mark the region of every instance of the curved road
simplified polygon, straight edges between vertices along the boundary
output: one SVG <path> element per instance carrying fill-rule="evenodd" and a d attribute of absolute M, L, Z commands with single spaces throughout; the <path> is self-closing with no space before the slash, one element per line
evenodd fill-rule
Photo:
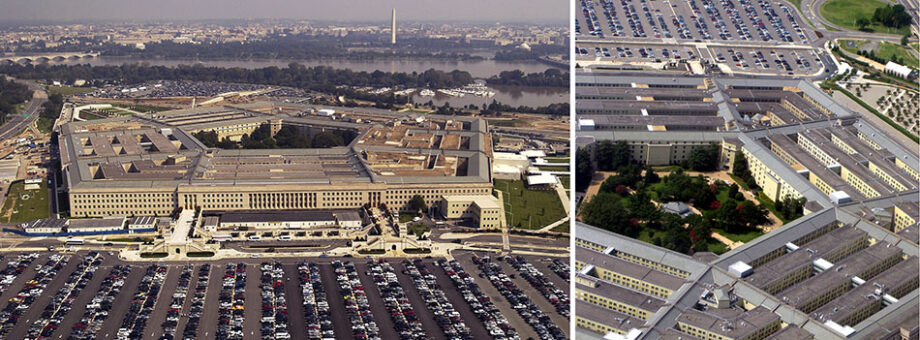
<path fill-rule="evenodd" d="M 25 84 L 34 91 L 33 96 L 24 112 L 4 124 L 0 129 L 0 140 L 5 140 L 13 137 L 34 122 L 38 118 L 41 107 L 47 101 L 48 95 L 39 85 L 29 81 L 18 80 L 14 79 L 17 83 Z"/>
<path fill-rule="evenodd" d="M 801 14 L 809 19 L 811 24 L 816 24 L 821 27 L 815 27 L 815 29 L 821 32 L 824 36 L 823 40 L 828 40 L 832 41 L 839 38 L 856 39 L 883 40 L 900 44 L 901 36 L 892 34 L 873 33 L 869 33 L 851 30 L 831 23 L 825 19 L 820 14 L 820 7 L 829 0 L 801 0 Z M 840 31 L 834 31 L 830 29 L 835 29 Z"/>

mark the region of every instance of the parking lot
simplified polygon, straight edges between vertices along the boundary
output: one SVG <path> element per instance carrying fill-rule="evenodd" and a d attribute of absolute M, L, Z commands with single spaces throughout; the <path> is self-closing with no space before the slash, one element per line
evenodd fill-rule
<path fill-rule="evenodd" d="M 384 262 L 362 258 L 271 259 L 245 259 L 172 263 L 124 263 L 108 252 L 81 252 L 66 254 L 4 254 L 0 266 L 1 331 L 8 338 L 46 337 L 55 339 L 124 338 L 161 339 L 181 338 L 266 339 L 319 339 L 324 338 L 401 339 L 397 329 L 410 339 L 489 338 L 540 338 L 532 320 L 529 324 L 471 261 L 472 253 L 459 252 L 456 263 L 435 259 L 389 259 Z M 531 313 L 546 315 L 539 325 L 568 325 L 567 317 L 560 312 L 561 300 L 546 286 L 568 287 L 560 262 L 538 257 L 523 257 L 528 266 L 516 268 L 510 263 L 500 263 L 504 274 L 515 274 L 510 281 L 532 300 Z M 560 327 L 561 332 L 567 333 L 569 327 Z M 456 271 L 465 271 L 464 280 Z"/>
<path fill-rule="evenodd" d="M 803 22 L 792 5 L 782 1 L 756 0 L 621 0 L 575 0 L 577 8 L 576 19 L 576 39 L 647 39 L 705 41 L 703 40 L 730 42 L 737 41 L 808 44 L 815 37 L 803 27 Z"/>
<path fill-rule="evenodd" d="M 704 61 L 709 65 L 713 65 L 725 73 L 806 76 L 824 72 L 825 66 L 823 55 L 810 48 L 763 47 L 708 45 L 696 43 L 686 43 L 677 45 L 654 43 L 647 44 L 611 42 L 612 43 L 578 42 L 576 46 L 578 60 L 582 62 L 589 61 L 600 64 L 609 63 L 621 63 L 659 67 L 665 63 L 676 61 Z"/>

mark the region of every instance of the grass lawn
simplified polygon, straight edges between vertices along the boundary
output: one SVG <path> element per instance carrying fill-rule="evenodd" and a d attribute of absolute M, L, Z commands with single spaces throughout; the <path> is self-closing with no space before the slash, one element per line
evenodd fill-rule
<path fill-rule="evenodd" d="M 87 120 L 94 120 L 99 119 L 108 118 L 105 114 L 101 113 L 89 112 L 81 112 L 80 117 Z"/>
<path fill-rule="evenodd" d="M 57 93 L 65 97 L 76 94 L 80 94 L 90 92 L 94 90 L 91 88 L 85 88 L 66 86 L 59 86 L 49 85 L 47 88 L 49 95 Z"/>
<path fill-rule="evenodd" d="M 758 193 L 757 199 L 762 206 L 766 208 L 785 224 L 789 222 L 789 220 L 783 218 L 781 214 L 776 210 L 774 201 L 768 197 L 762 192 Z"/>
<path fill-rule="evenodd" d="M 122 110 L 118 110 L 119 108 L 123 108 L 135 111 L 147 113 L 153 113 L 171 110 L 175 109 L 173 108 L 149 105 L 141 104 L 111 103 L 115 109 L 125 114 L 129 114 L 131 113 Z"/>
<path fill-rule="evenodd" d="M 734 182 L 737 184 L 743 189 L 746 190 L 750 190 L 750 188 L 744 180 L 730 173 L 727 174 L 734 180 Z"/>
<path fill-rule="evenodd" d="M 570 161 L 570 159 L 566 157 L 546 157 L 545 160 L 550 163 L 569 163 Z"/>
<path fill-rule="evenodd" d="M 563 223 L 551 229 L 550 231 L 554 232 L 565 233 L 570 233 L 570 223 Z"/>
<path fill-rule="evenodd" d="M 708 244 L 708 248 L 707 250 L 714 253 L 718 255 L 722 254 L 728 251 L 728 246 L 720 242 L 714 240 Z"/>
<path fill-rule="evenodd" d="M 399 222 L 402 223 L 406 223 L 412 221 L 412 219 L 420 215 L 416 214 L 418 213 L 406 212 L 400 212 L 399 215 Z"/>
<path fill-rule="evenodd" d="M 920 43 L 909 43 L 909 46 L 915 50 L 919 52 L 920 52 Z"/>
<path fill-rule="evenodd" d="M 25 184 L 22 180 L 11 184 L 7 197 L 0 215 L 4 216 L 6 222 L 17 223 L 50 217 L 49 196 L 49 190 L 46 182 L 44 180 L 40 185 L 40 189 L 25 192 L 24 188 Z M 21 199 L 23 194 L 28 194 L 29 199 L 25 200 Z M 13 212 L 9 219 L 5 218 L 10 212 L 12 208 Z"/>
<path fill-rule="evenodd" d="M 727 233 L 724 229 L 718 228 L 713 228 L 712 231 L 720 234 L 733 241 L 738 242 L 746 243 L 764 234 L 761 230 L 757 229 L 750 231 L 742 233 Z"/>
<path fill-rule="evenodd" d="M 822 5 L 820 9 L 820 15 L 832 23 L 839 26 L 854 30 L 859 30 L 855 23 L 858 18 L 864 18 L 871 19 L 876 9 L 885 6 L 885 2 L 878 0 L 829 0 Z M 872 32 L 903 35 L 909 33 L 910 28 L 906 26 L 899 29 L 889 28 L 879 24 L 874 23 L 866 28 Z"/>
<path fill-rule="evenodd" d="M 570 176 L 557 176 L 559 181 L 560 181 L 564 188 L 569 189 L 570 187 Z"/>
<path fill-rule="evenodd" d="M 840 39 L 839 44 L 840 48 L 850 53 L 857 54 L 858 52 L 866 42 L 866 40 L 864 40 Z"/>
<path fill-rule="evenodd" d="M 523 181 L 515 180 L 502 180 L 496 179 L 494 189 L 502 192 L 507 219 L 510 226 L 531 229 L 538 229 L 564 218 L 566 215 L 558 195 L 554 190 L 531 190 L 526 188 Z"/>
<path fill-rule="evenodd" d="M 642 230 L 636 239 L 651 244 L 655 244 L 651 241 L 657 236 L 658 237 L 664 238 L 666 233 L 662 231 L 659 231 L 651 229 Z M 720 254 L 724 253 L 728 251 L 728 246 L 716 240 L 711 239 L 707 246 L 707 250 L 716 254 Z"/>
<path fill-rule="evenodd" d="M 542 171 L 569 171 L 569 169 L 566 165 L 565 167 L 561 166 L 537 166 L 537 170 L 538 169 Z"/>
<path fill-rule="evenodd" d="M 519 125 L 519 120 L 517 119 L 503 119 L 499 120 L 487 119 L 487 122 L 489 126 L 495 126 L 514 127 Z"/>
<path fill-rule="evenodd" d="M 916 65 L 920 64 L 920 60 L 917 59 L 916 55 L 904 46 L 898 44 L 887 42 L 880 42 L 878 49 L 876 52 L 876 56 L 883 58 L 890 61 L 892 56 L 896 56 L 899 60 L 903 60 L 902 65 Z"/>

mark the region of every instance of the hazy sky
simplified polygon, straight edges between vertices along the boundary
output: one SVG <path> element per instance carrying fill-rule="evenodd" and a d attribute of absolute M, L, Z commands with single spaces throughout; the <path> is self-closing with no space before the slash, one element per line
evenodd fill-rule
<path fill-rule="evenodd" d="M 557 0 L 352 0 L 339 1 L 333 0 L 163 0 L 0 0 L 0 21 L 36 21 L 125 20 L 158 20 L 231 19 L 257 19 L 272 18 L 341 21 L 388 21 L 391 8 L 396 8 L 398 19 L 418 21 L 499 21 L 503 22 L 568 23 L 569 1 Z"/>

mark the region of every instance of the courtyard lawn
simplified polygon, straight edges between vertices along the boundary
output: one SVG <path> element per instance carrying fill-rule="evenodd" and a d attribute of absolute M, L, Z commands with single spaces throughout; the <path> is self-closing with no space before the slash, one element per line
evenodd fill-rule
<path fill-rule="evenodd" d="M 650 244 L 654 244 L 652 240 L 656 237 L 664 238 L 666 233 L 664 231 L 660 231 L 651 229 L 642 230 L 636 239 Z M 710 239 L 707 245 L 706 251 L 712 252 L 718 255 L 724 253 L 728 251 L 728 246 L 714 239 Z"/>
<path fill-rule="evenodd" d="M 153 113 L 171 110 L 175 108 L 156 106 L 140 104 L 124 104 L 118 103 L 112 105 L 116 107 L 129 109 L 135 111 L 147 113 Z"/>
<path fill-rule="evenodd" d="M 545 160 L 550 163 L 570 163 L 570 159 L 566 157 L 546 157 Z"/>
<path fill-rule="evenodd" d="M 533 190 L 526 188 L 523 181 L 515 180 L 504 180 L 496 179 L 494 189 L 502 192 L 503 202 L 509 226 L 530 229 L 538 229 L 564 218 L 566 215 L 558 195 L 554 190 Z"/>
<path fill-rule="evenodd" d="M 50 216 L 49 190 L 46 182 L 42 181 L 38 190 L 24 191 L 24 181 L 18 181 L 11 184 L 7 197 L 0 215 L 4 221 L 12 223 L 17 223 L 46 218 Z M 29 199 L 23 200 L 24 195 Z"/>
<path fill-rule="evenodd" d="M 733 241 L 738 242 L 746 243 L 764 234 L 761 230 L 757 229 L 745 232 L 739 233 L 730 233 L 720 228 L 713 228 L 712 231 L 716 232 Z"/>
<path fill-rule="evenodd" d="M 820 9 L 820 15 L 835 25 L 854 30 L 859 30 L 855 20 L 861 18 L 871 19 L 874 13 L 877 8 L 883 7 L 888 3 L 878 0 L 829 0 L 822 5 Z M 889 28 L 879 24 L 874 23 L 866 27 L 868 31 L 891 34 L 904 35 L 910 33 L 910 28 L 906 26 L 899 29 Z"/>
<path fill-rule="evenodd" d="M 708 244 L 708 251 L 714 253 L 718 255 L 720 255 L 728 251 L 728 246 L 720 242 L 714 240 Z"/>
<path fill-rule="evenodd" d="M 399 215 L 399 223 L 406 223 L 412 221 L 415 217 L 420 216 L 416 213 L 408 212 L 400 212 Z"/>
<path fill-rule="evenodd" d="M 772 213 L 785 224 L 790 221 L 784 218 L 783 218 L 781 214 L 776 210 L 774 201 L 768 197 L 762 192 L 759 192 L 757 198 L 758 202 Z"/>

